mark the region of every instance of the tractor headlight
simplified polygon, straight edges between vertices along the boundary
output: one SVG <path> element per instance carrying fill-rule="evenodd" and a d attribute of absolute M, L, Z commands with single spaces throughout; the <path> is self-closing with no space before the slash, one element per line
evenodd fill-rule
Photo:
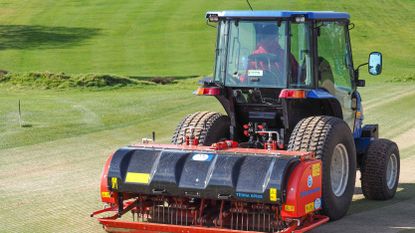
<path fill-rule="evenodd" d="M 303 16 L 299 16 L 295 17 L 295 22 L 298 23 L 304 23 L 305 21 L 305 17 Z"/>
<path fill-rule="evenodd" d="M 212 14 L 208 16 L 209 23 L 210 22 L 218 22 L 219 20 L 219 16 L 216 14 Z"/>

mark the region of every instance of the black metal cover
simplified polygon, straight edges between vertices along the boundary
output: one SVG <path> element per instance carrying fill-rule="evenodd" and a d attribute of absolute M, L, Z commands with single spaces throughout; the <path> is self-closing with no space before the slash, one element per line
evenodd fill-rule
<path fill-rule="evenodd" d="M 254 154 L 231 153 L 224 151 L 213 152 L 209 151 L 190 151 L 173 149 L 126 147 L 116 151 L 112 158 L 108 174 L 109 189 L 115 191 L 142 194 L 173 196 L 184 197 L 182 196 L 212 199 L 230 199 L 248 201 L 257 201 L 263 203 L 275 203 L 283 200 L 283 195 L 289 171 L 298 163 L 299 159 L 293 156 Z"/>

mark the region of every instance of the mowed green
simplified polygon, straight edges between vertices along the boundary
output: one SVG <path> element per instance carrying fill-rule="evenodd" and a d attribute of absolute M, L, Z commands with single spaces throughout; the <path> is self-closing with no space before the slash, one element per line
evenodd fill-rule
<path fill-rule="evenodd" d="M 0 150 L 0 208 L 0 218 L 5 223 L 0 226 L 0 232 L 101 232 L 100 227 L 96 220 L 88 216 L 92 211 L 102 208 L 99 196 L 100 172 L 109 154 L 119 147 L 139 142 L 144 137 L 151 137 L 151 132 L 155 130 L 157 142 L 168 143 L 176 125 L 184 115 L 200 110 L 223 111 L 213 97 L 196 97 L 191 94 L 193 87 L 197 86 L 195 79 L 190 79 L 171 86 L 160 86 L 142 89 L 138 88 L 125 88 L 101 91 L 73 90 L 65 91 L 45 90 L 22 90 L 18 91 L 2 90 L 0 96 L 1 116 L 6 116 L 1 125 L 1 142 L 6 148 Z M 385 84 L 375 84 L 362 90 L 366 111 L 366 123 L 379 123 L 381 137 L 399 139 L 402 159 L 415 154 L 415 144 L 412 137 L 400 139 L 401 135 L 413 135 L 415 108 L 415 91 L 412 86 L 389 83 Z M 21 99 L 23 123 L 32 127 L 19 128 L 17 109 L 17 99 Z M 388 89 L 388 93 L 383 93 L 383 89 Z M 399 194 L 396 200 L 401 200 Z"/>
<path fill-rule="evenodd" d="M 0 232 L 100 232 L 100 225 L 88 215 L 103 206 L 99 199 L 99 180 L 102 167 L 111 152 L 122 146 L 138 142 L 155 130 L 157 142 L 168 142 L 176 125 L 184 115 L 201 110 L 224 111 L 213 97 L 194 97 L 191 92 L 197 87 L 197 78 L 179 80 L 177 84 L 97 90 L 84 89 L 44 90 L 0 87 L 0 217 L 1 221 Z M 245 1 L 160 0 L 120 1 L 71 1 L 67 0 L 57 1 L 0 1 L 0 68 L 14 72 L 43 71 L 75 73 L 109 73 L 133 76 L 171 76 L 208 75 L 212 73 L 213 58 L 216 33 L 214 29 L 205 25 L 204 14 L 206 10 L 247 9 Z M 369 51 L 378 50 L 384 53 L 384 74 L 375 78 L 370 77 L 362 70 L 362 77 L 369 80 L 367 87 L 361 89 L 365 108 L 365 123 L 379 123 L 381 136 L 397 140 L 403 157 L 408 157 L 415 154 L 414 134 L 415 120 L 415 82 L 402 83 L 384 82 L 395 77 L 414 74 L 414 50 L 415 22 L 411 19 L 415 12 L 415 2 L 411 0 L 373 1 L 350 1 L 339 3 L 335 1 L 261 1 L 250 0 L 255 9 L 333 10 L 350 12 L 356 26 L 352 33 L 355 64 L 366 62 Z M 20 127 L 18 108 L 19 99 L 21 103 L 21 122 L 27 127 Z"/>
<path fill-rule="evenodd" d="M 111 152 L 122 146 L 140 142 L 143 137 L 151 138 L 152 131 L 156 131 L 156 141 L 168 143 L 179 119 L 189 113 L 201 110 L 218 110 L 220 105 L 211 97 L 193 98 L 191 87 L 186 87 L 186 82 L 180 85 L 164 86 L 144 89 L 130 88 L 94 92 L 74 90 L 64 92 L 27 90 L 19 92 L 1 92 L 0 97 L 0 116 L 6 116 L 5 124 L 1 125 L 1 145 L 9 149 L 0 149 L 0 205 L 2 210 L 0 214 L 3 224 L 0 225 L 0 232 L 96 232 L 100 230 L 99 224 L 88 215 L 93 211 L 103 207 L 99 199 L 99 189 L 100 173 L 103 165 Z M 32 126 L 19 128 L 17 105 L 17 98 L 21 98 L 23 123 Z M 191 86 L 196 86 L 193 78 Z"/>

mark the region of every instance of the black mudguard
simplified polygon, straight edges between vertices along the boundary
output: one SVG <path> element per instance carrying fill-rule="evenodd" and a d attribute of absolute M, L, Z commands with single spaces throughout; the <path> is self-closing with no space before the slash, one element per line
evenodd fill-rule
<path fill-rule="evenodd" d="M 284 201 L 285 186 L 289 172 L 300 161 L 298 157 L 275 154 L 276 155 L 231 153 L 224 151 L 190 151 L 174 149 L 125 147 L 116 151 L 112 158 L 108 174 L 108 188 L 112 191 L 146 195 L 158 195 L 182 197 L 191 197 L 211 199 L 226 199 L 267 203 L 274 203 Z"/>

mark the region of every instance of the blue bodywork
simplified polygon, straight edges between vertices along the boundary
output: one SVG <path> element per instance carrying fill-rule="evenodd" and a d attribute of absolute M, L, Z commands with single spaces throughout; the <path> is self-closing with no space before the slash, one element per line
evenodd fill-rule
<path fill-rule="evenodd" d="M 364 117 L 363 114 L 363 110 L 361 102 L 361 97 L 359 93 L 358 91 L 354 92 L 354 96 L 356 99 L 356 112 L 360 112 L 360 115 L 355 117 L 354 130 L 353 135 L 355 139 L 358 138 L 360 138 L 362 134 L 362 126 Z"/>
<path fill-rule="evenodd" d="M 245 18 L 247 19 L 252 18 L 289 18 L 299 16 L 303 16 L 307 19 L 350 19 L 350 15 L 344 12 L 322 11 L 215 11 L 211 12 L 207 12 L 206 15 L 207 18 L 212 15 L 216 15 L 220 18 Z"/>
<path fill-rule="evenodd" d="M 362 128 L 364 118 L 362 105 L 361 102 L 361 98 L 360 94 L 356 91 L 355 93 L 354 91 L 354 96 L 356 99 L 356 112 L 360 112 L 361 113 L 357 115 L 355 119 L 353 135 L 357 154 L 365 154 L 371 142 L 374 138 L 368 137 L 362 137 L 363 127 Z"/>
<path fill-rule="evenodd" d="M 374 138 L 366 137 L 362 137 L 363 126 L 362 128 L 364 116 L 363 115 L 363 110 L 361 100 L 362 102 L 359 92 L 355 91 L 353 95 L 356 100 L 356 112 L 361 113 L 356 115 L 354 123 L 353 135 L 355 143 L 356 149 L 357 154 L 364 154 L 367 150 L 371 142 Z M 325 90 L 323 89 L 315 89 L 307 92 L 307 98 L 318 99 L 322 99 L 337 98 Z"/>
<path fill-rule="evenodd" d="M 334 99 L 337 98 L 325 90 L 323 89 L 315 89 L 307 92 L 307 98 L 318 99 L 325 99 L 332 98 Z"/>

